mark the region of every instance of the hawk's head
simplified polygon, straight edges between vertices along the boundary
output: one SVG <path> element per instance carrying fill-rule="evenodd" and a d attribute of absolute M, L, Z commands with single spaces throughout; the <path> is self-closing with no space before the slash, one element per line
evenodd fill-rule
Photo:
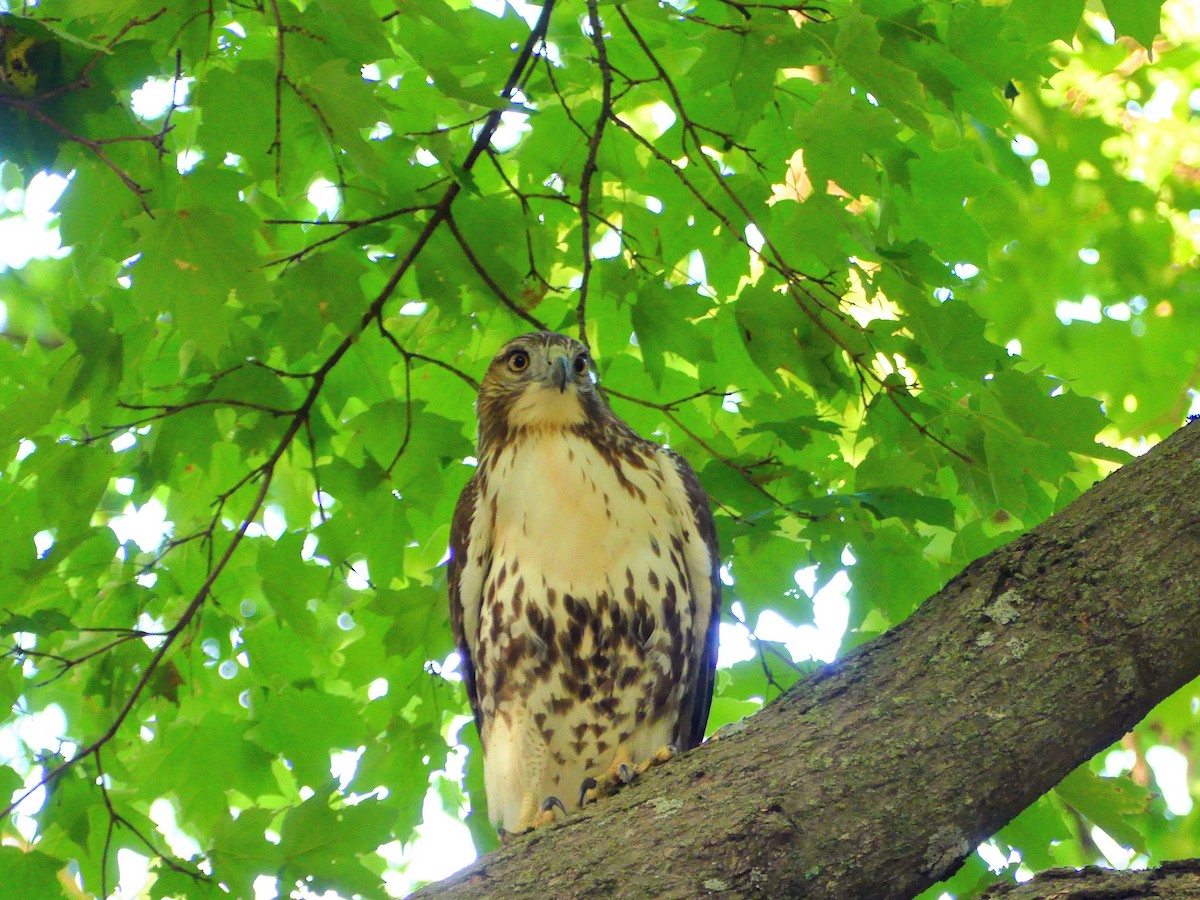
<path fill-rule="evenodd" d="M 480 449 L 484 450 L 522 430 L 565 429 L 593 426 L 600 429 L 611 415 L 596 386 L 591 358 L 586 347 L 572 338 L 554 332 L 535 332 L 517 337 L 506 343 L 492 360 L 479 391 L 477 407 L 480 429 Z"/>

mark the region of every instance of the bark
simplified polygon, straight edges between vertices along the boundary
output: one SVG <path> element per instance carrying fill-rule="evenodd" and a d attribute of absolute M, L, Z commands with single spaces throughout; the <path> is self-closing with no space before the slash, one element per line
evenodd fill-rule
<path fill-rule="evenodd" d="M 1166 862 L 1160 868 L 1138 871 L 1116 871 L 1094 867 L 1082 869 L 1053 869 L 1042 872 L 1024 884 L 1005 883 L 994 885 L 981 896 L 980 900 L 1196 900 L 1200 895 L 1200 859 Z"/>
<path fill-rule="evenodd" d="M 968 567 L 905 622 L 798 684 L 736 730 L 645 776 L 620 794 L 485 857 L 453 877 L 419 892 L 418 897 L 701 897 L 908 898 L 954 872 L 972 850 L 1085 760 L 1118 740 L 1158 702 L 1200 674 L 1200 424 L 1193 423 L 1094 487 L 1058 515 Z"/>

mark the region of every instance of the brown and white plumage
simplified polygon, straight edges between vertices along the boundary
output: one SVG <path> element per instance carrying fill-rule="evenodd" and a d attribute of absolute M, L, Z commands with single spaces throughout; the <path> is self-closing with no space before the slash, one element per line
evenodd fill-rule
<path fill-rule="evenodd" d="M 478 395 L 478 467 L 458 500 L 451 531 L 448 577 L 452 625 L 484 751 L 485 781 L 491 822 L 512 833 L 535 825 L 549 797 L 573 800 L 585 778 L 600 778 L 623 763 L 636 769 L 668 744 L 685 751 L 701 741 L 711 702 L 720 608 L 719 556 L 709 501 L 690 465 L 675 453 L 638 436 L 612 412 L 594 384 L 585 346 L 561 334 L 541 332 L 515 337 L 493 358 Z"/>

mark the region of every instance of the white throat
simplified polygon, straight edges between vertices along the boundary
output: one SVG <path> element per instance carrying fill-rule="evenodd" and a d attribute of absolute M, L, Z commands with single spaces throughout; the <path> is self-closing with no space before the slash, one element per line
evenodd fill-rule
<path fill-rule="evenodd" d="M 518 429 L 525 428 L 560 427 L 581 424 L 586 416 L 575 385 L 569 385 L 563 391 L 551 386 L 536 385 L 526 390 L 511 407 L 508 415 L 510 428 Z"/>

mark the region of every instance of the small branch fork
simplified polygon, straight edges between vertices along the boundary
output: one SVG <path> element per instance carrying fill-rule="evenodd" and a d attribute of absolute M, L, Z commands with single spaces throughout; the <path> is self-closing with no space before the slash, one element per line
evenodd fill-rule
<path fill-rule="evenodd" d="M 276 190 L 280 190 L 282 171 L 283 88 L 287 88 L 310 109 L 332 147 L 336 145 L 334 131 L 328 119 L 319 106 L 286 72 L 286 43 L 288 34 L 295 33 L 315 39 L 320 39 L 299 26 L 286 24 L 280 10 L 278 0 L 269 0 L 269 5 L 276 32 L 276 69 L 274 83 L 274 136 L 267 153 L 274 153 L 274 175 Z M 333 151 L 332 162 L 337 174 L 337 188 L 344 193 L 346 186 L 344 170 L 339 155 Z"/>
<path fill-rule="evenodd" d="M 804 666 L 798 663 L 776 642 L 765 640 L 758 636 L 755 629 L 748 624 L 744 617 L 738 615 L 731 607 L 729 613 L 736 623 L 743 627 L 756 648 L 756 652 L 764 677 L 768 684 L 780 694 L 786 692 L 786 686 L 781 684 L 776 677 L 767 659 L 767 652 L 774 656 L 785 665 L 800 675 L 805 674 L 806 670 Z"/>
<path fill-rule="evenodd" d="M 45 770 L 35 784 L 21 793 L 0 811 L 0 818 L 8 817 L 33 793 L 93 757 L 99 763 L 101 750 L 117 735 L 148 686 L 152 676 L 212 594 L 215 583 L 228 566 L 251 524 L 256 521 L 264 506 L 275 470 L 297 436 L 309 427 L 311 415 L 329 375 L 373 322 L 385 333 L 382 310 L 437 228 L 450 217 L 451 207 L 462 186 L 456 180 L 448 186 L 425 225 L 378 295 L 364 312 L 357 327 L 340 342 L 317 370 L 298 376 L 309 383 L 298 408 L 286 412 L 288 424 L 266 459 L 218 498 L 217 511 L 208 532 L 214 532 L 222 508 L 230 498 L 248 484 L 257 483 L 257 489 L 248 508 L 218 557 L 210 539 L 210 557 L 207 575 L 152 654 L 134 686 L 105 731 L 80 749 L 73 757 Z M 547 0 L 517 57 L 500 97 L 508 101 L 528 72 L 537 49 L 545 38 L 555 0 Z M 483 154 L 501 120 L 501 109 L 491 111 L 461 167 L 469 172 Z M 409 353 L 393 340 L 393 344 L 403 355 L 407 366 L 413 359 L 434 362 L 418 354 Z M 436 363 L 473 384 L 473 379 L 448 364 Z M 175 544 L 195 539 L 198 535 L 191 535 Z"/>
<path fill-rule="evenodd" d="M 12 658 L 18 661 L 25 659 L 43 659 L 51 661 L 57 665 L 57 671 L 46 679 L 33 685 L 35 687 L 43 687 L 61 678 L 78 665 L 107 652 L 130 641 L 144 638 L 162 636 L 157 633 L 143 631 L 139 629 L 130 629 L 117 632 L 118 636 L 96 649 L 91 650 L 77 657 L 71 658 L 55 654 L 15 646 L 0 654 L 0 659 Z"/>
<path fill-rule="evenodd" d="M 317 240 L 298 251 L 263 264 L 260 268 L 268 268 L 297 262 L 321 246 L 335 242 L 357 230 L 402 216 L 433 210 L 433 205 L 422 205 L 396 209 L 361 220 L 316 220 L 274 219 L 264 220 L 265 224 L 284 225 L 333 226 L 341 230 L 336 233 Z"/>
<path fill-rule="evenodd" d="M 503 304 L 515 315 L 524 320 L 540 331 L 550 330 L 546 325 L 518 305 L 503 289 L 495 280 L 482 264 L 474 252 L 469 242 L 462 233 L 452 215 L 446 214 L 445 221 L 448 228 L 468 262 L 487 286 Z"/>
<path fill-rule="evenodd" d="M 107 880 L 112 839 L 117 827 L 123 827 L 133 834 L 148 850 L 153 856 L 161 860 L 168 868 L 199 881 L 209 881 L 210 877 L 202 871 L 180 865 L 168 854 L 161 852 L 151 840 L 136 826 L 116 810 L 110 797 L 105 773 L 102 765 L 101 754 L 96 752 L 97 781 L 109 820 L 107 825 L 101 863 L 101 897 L 109 897 Z"/>

